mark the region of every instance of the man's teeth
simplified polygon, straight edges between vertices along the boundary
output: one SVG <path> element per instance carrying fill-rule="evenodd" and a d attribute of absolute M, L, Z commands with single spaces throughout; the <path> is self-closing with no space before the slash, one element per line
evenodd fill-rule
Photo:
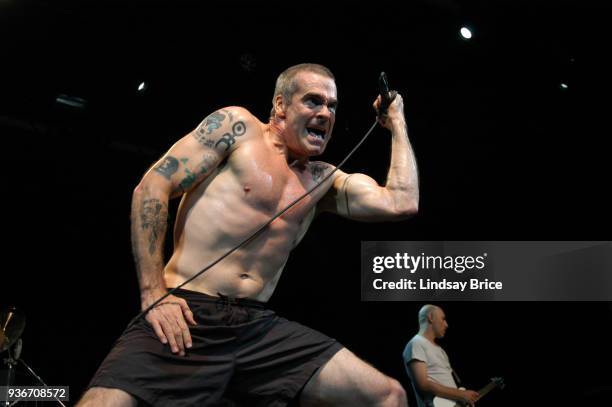
<path fill-rule="evenodd" d="M 313 136 L 322 139 L 324 139 L 324 131 L 313 129 L 308 129 L 308 133 Z"/>

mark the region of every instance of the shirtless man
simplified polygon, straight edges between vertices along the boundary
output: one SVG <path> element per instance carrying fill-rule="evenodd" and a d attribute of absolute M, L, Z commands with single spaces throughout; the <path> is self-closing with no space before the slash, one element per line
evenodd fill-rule
<path fill-rule="evenodd" d="M 95 376 L 79 406 L 135 405 L 137 398 L 153 405 L 221 405 L 229 399 L 248 405 L 285 405 L 298 396 L 301 405 L 406 406 L 405 392 L 399 383 L 371 367 L 332 339 L 296 323 L 280 318 L 262 307 L 273 293 L 290 252 L 304 235 L 316 211 L 328 211 L 359 220 L 400 220 L 418 212 L 418 185 L 416 163 L 407 135 L 401 95 L 397 95 L 381 122 L 392 134 L 392 157 L 386 185 L 382 188 L 369 176 L 338 171 L 320 187 L 271 224 L 253 240 L 161 302 L 124 333 Z M 132 195 L 132 237 L 143 310 L 167 292 L 167 287 L 177 287 L 241 242 L 277 213 L 332 172 L 334 166 L 308 159 L 323 152 L 332 135 L 338 101 L 334 77 L 327 68 L 314 64 L 302 64 L 287 69 L 277 80 L 270 121 L 264 124 L 242 107 L 227 107 L 210 114 L 197 128 L 176 143 L 144 176 Z M 169 199 L 183 196 L 176 220 L 173 255 L 165 267 L 162 255 Z M 380 97 L 373 103 L 376 110 L 380 105 Z"/>

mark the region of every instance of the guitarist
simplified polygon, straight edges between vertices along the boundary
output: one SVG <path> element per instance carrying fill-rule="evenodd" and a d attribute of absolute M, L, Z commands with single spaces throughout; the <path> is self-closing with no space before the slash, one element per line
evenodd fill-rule
<path fill-rule="evenodd" d="M 453 377 L 453 372 L 447 355 L 443 348 L 436 344 L 435 340 L 444 337 L 448 324 L 443 310 L 438 306 L 427 304 L 422 307 L 418 313 L 419 331 L 407 344 L 403 353 L 403 357 L 405 366 L 414 388 L 418 407 L 427 407 L 434 406 L 434 396 L 473 406 L 479 397 L 479 393 L 472 390 L 463 390 L 458 388 Z"/>

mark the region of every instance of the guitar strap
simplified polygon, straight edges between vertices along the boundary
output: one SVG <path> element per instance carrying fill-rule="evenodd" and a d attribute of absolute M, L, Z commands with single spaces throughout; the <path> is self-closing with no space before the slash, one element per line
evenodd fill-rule
<path fill-rule="evenodd" d="M 458 388 L 461 387 L 461 381 L 458 375 L 454 369 L 452 369 L 452 375 L 456 383 Z"/>

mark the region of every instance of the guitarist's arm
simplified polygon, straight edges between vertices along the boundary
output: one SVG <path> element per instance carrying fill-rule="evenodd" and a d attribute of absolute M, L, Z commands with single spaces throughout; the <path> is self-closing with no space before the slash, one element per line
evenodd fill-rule
<path fill-rule="evenodd" d="M 435 396 L 467 403 L 472 406 L 479 399 L 479 394 L 472 390 L 463 390 L 446 386 L 443 385 L 428 379 L 426 363 L 418 360 L 412 360 L 409 365 L 412 375 L 414 379 L 416 388 L 422 393 L 428 393 Z"/>

